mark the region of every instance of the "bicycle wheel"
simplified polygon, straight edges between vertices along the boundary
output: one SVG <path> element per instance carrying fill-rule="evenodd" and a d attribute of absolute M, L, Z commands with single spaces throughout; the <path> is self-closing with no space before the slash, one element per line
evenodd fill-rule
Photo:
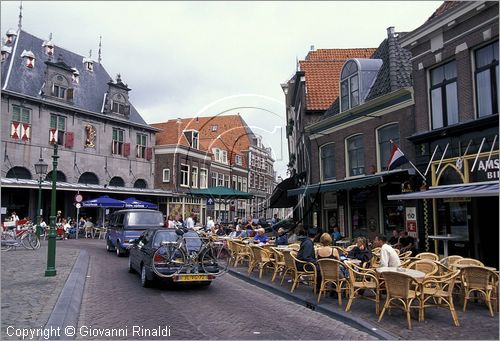
<path fill-rule="evenodd" d="M 31 243 L 29 236 L 29 233 L 23 233 L 21 237 L 20 238 L 20 244 L 26 249 L 33 249 Z"/>
<path fill-rule="evenodd" d="M 13 236 L 9 233 L 5 233 L 4 231 L 1 236 L 1 251 L 6 251 L 10 250 L 13 246 L 14 241 Z"/>
<path fill-rule="evenodd" d="M 219 276 L 227 272 L 228 267 L 230 260 L 230 255 L 229 251 L 223 242 L 213 242 L 208 248 L 203 251 L 201 258 L 201 262 L 202 268 L 205 273 L 209 273 L 215 276 Z"/>
<path fill-rule="evenodd" d="M 32 249 L 35 250 L 40 248 L 40 240 L 38 236 L 33 232 L 30 232 L 27 237 L 27 238 Z"/>
<path fill-rule="evenodd" d="M 177 243 L 168 243 L 159 247 L 156 251 L 153 256 L 152 263 L 152 268 L 155 274 L 160 277 L 171 277 L 176 274 L 180 273 L 183 267 L 186 263 L 186 256 L 184 251 L 179 246 Z"/>

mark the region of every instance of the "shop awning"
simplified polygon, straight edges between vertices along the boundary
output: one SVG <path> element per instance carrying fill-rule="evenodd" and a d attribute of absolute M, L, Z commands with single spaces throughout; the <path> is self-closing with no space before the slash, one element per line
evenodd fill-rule
<path fill-rule="evenodd" d="M 220 186 L 216 187 L 212 187 L 201 189 L 195 189 L 191 190 L 188 194 L 194 196 L 208 198 L 213 197 L 211 198 L 234 199 L 249 199 L 254 198 L 252 194 L 234 189 Z"/>
<path fill-rule="evenodd" d="M 377 185 L 384 182 L 390 181 L 396 175 L 408 175 L 408 170 L 397 170 L 379 174 L 364 176 L 359 178 L 337 181 L 329 183 L 317 184 L 304 186 L 293 190 L 288 190 L 288 196 L 306 195 L 313 193 L 331 192 L 359 188 Z"/>
<path fill-rule="evenodd" d="M 496 180 L 491 182 L 484 182 L 444 186 L 434 186 L 425 191 L 416 192 L 393 195 L 389 195 L 386 197 L 390 200 L 403 200 L 426 199 L 448 198 L 467 197 L 478 197 L 499 196 L 499 184 Z"/>
<path fill-rule="evenodd" d="M 122 187 L 102 185 L 88 184 L 63 182 L 59 181 L 57 183 L 57 190 L 68 191 L 93 192 L 113 194 L 144 195 L 162 196 L 173 197 L 174 195 L 172 191 L 167 191 L 158 189 L 140 188 Z M 1 178 L 1 186 L 4 188 L 17 188 L 38 189 L 38 180 L 31 179 Z M 52 182 L 44 180 L 42 183 L 42 189 L 49 190 L 52 188 Z"/>
<path fill-rule="evenodd" d="M 287 195 L 287 191 L 297 188 L 296 181 L 297 181 L 296 177 L 291 177 L 284 180 L 277 185 L 272 194 L 269 201 L 269 208 L 283 208 L 294 207 L 297 203 L 297 199 L 294 197 L 290 197 Z"/>

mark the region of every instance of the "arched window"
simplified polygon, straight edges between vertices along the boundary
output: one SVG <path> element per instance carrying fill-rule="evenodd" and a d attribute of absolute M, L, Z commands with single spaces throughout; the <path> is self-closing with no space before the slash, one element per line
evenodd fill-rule
<path fill-rule="evenodd" d="M 89 184 L 94 184 L 98 185 L 99 184 L 99 180 L 97 176 L 94 173 L 90 172 L 84 172 L 80 177 L 78 181 L 78 183 Z"/>
<path fill-rule="evenodd" d="M 139 180 L 136 180 L 134 184 L 134 188 L 147 188 L 147 184 L 145 180 L 141 179 L 137 179 Z"/>
<path fill-rule="evenodd" d="M 126 186 L 125 185 L 124 180 L 120 177 L 116 177 L 116 176 L 112 178 L 109 183 L 109 186 L 122 187 Z"/>
<path fill-rule="evenodd" d="M 64 173 L 58 170 L 56 176 L 56 180 L 59 182 L 65 182 L 67 181 L 66 177 Z M 45 180 L 48 181 L 52 181 L 52 171 L 51 171 L 47 173 Z"/>
<path fill-rule="evenodd" d="M 359 86 L 358 67 L 355 61 L 349 59 L 345 64 L 342 70 L 340 83 L 341 111 L 344 111 L 359 105 Z"/>
<path fill-rule="evenodd" d="M 363 135 L 361 134 L 346 139 L 347 152 L 347 156 L 348 174 L 350 176 L 355 176 L 364 174 L 364 158 Z"/>
<path fill-rule="evenodd" d="M 335 143 L 330 143 L 320 147 L 320 159 L 321 179 L 322 181 L 331 180 L 336 178 L 335 165 Z"/>
<path fill-rule="evenodd" d="M 6 177 L 8 178 L 27 179 L 32 179 L 32 177 L 31 172 L 27 169 L 23 167 L 13 167 L 7 172 Z"/>
<path fill-rule="evenodd" d="M 74 89 L 70 88 L 70 84 L 68 80 L 63 75 L 57 74 L 52 78 L 52 81 L 51 96 L 62 99 L 69 100 L 73 100 L 73 90 Z"/>
<path fill-rule="evenodd" d="M 399 130 L 398 123 L 394 123 L 392 124 L 386 125 L 377 129 L 379 160 L 378 158 L 379 168 L 377 168 L 381 171 L 387 170 L 387 165 L 389 158 L 391 154 L 392 148 L 391 140 L 395 143 L 399 145 Z"/>

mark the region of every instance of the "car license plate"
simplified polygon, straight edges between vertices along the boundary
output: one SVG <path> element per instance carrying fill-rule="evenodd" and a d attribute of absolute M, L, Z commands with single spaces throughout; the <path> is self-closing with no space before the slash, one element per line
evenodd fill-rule
<path fill-rule="evenodd" d="M 174 277 L 174 281 L 205 281 L 209 280 L 209 276 L 207 275 L 178 275 Z"/>

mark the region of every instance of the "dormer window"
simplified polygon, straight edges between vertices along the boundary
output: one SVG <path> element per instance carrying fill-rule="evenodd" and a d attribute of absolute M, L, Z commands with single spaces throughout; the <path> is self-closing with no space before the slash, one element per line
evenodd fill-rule
<path fill-rule="evenodd" d="M 13 29 L 9 29 L 6 34 L 5 44 L 12 44 L 14 40 L 14 39 L 17 35 L 17 32 Z"/>
<path fill-rule="evenodd" d="M 113 98 L 111 102 L 111 111 L 125 116 L 129 115 L 130 107 L 131 106 L 127 105 L 126 100 L 124 96 L 120 94 L 116 94 Z"/>
<path fill-rule="evenodd" d="M 90 72 L 93 72 L 94 67 L 94 63 L 92 59 L 91 60 L 89 56 L 89 58 L 85 58 L 84 57 L 83 62 L 85 69 L 86 70 Z"/>
<path fill-rule="evenodd" d="M 344 66 L 341 75 L 340 87 L 341 99 L 341 111 L 344 111 L 359 105 L 359 87 L 358 68 L 356 62 L 350 59 Z"/>
<path fill-rule="evenodd" d="M 1 62 L 3 62 L 7 59 L 11 52 L 11 47 L 6 46 L 2 46 L 1 49 Z"/>
<path fill-rule="evenodd" d="M 73 100 L 73 89 L 69 87 L 69 83 L 65 76 L 58 74 L 53 77 L 52 81 L 51 96 L 61 99 L 70 101 Z"/>
<path fill-rule="evenodd" d="M 21 59 L 22 57 L 24 60 L 25 66 L 28 68 L 34 68 L 35 62 L 35 56 L 32 51 L 28 51 L 24 50 L 21 55 Z"/>
<path fill-rule="evenodd" d="M 184 135 L 186 138 L 191 148 L 195 149 L 199 149 L 199 132 L 195 130 L 186 130 L 185 132 L 184 130 Z"/>
<path fill-rule="evenodd" d="M 219 125 L 215 124 L 211 126 L 211 130 L 212 132 L 216 132 L 218 130 L 218 126 Z"/>
<path fill-rule="evenodd" d="M 50 41 L 44 41 L 42 45 L 42 47 L 44 47 L 45 54 L 47 54 L 49 56 L 53 56 L 54 54 L 54 46 L 53 42 L 49 40 Z"/>
<path fill-rule="evenodd" d="M 72 82 L 78 84 L 79 84 L 79 75 L 80 77 L 79 71 L 75 68 L 71 68 L 72 72 L 73 70 L 72 78 Z"/>

